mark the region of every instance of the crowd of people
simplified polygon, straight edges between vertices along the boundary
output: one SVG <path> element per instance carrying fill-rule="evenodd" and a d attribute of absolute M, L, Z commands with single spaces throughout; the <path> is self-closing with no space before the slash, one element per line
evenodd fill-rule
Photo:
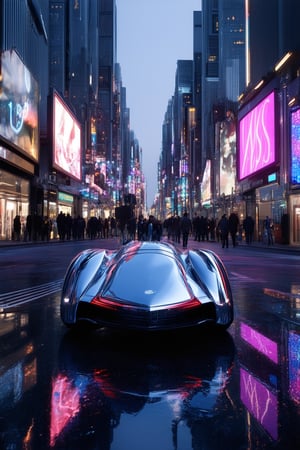
<path fill-rule="evenodd" d="M 229 248 L 229 240 L 235 248 L 244 234 L 246 242 L 249 246 L 253 241 L 255 221 L 248 214 L 241 224 L 238 215 L 234 212 L 230 213 L 229 217 L 224 213 L 219 221 L 213 217 L 209 218 L 202 215 L 195 214 L 194 219 L 190 219 L 186 211 L 182 216 L 177 215 L 173 215 L 167 218 L 162 222 L 151 215 L 147 219 L 141 214 L 137 221 L 133 217 L 127 224 L 124 224 L 121 230 L 121 238 L 123 242 L 136 239 L 141 240 L 155 240 L 159 241 L 164 234 L 170 242 L 181 244 L 183 248 L 187 248 L 188 239 L 191 238 L 195 241 L 203 241 L 220 242 L 223 248 Z"/>
<path fill-rule="evenodd" d="M 61 211 L 53 221 L 46 216 L 28 215 L 23 231 L 19 215 L 14 218 L 14 228 L 13 232 L 15 240 L 20 240 L 22 234 L 27 241 L 36 240 L 48 241 L 52 238 L 62 241 L 88 239 L 105 239 L 111 237 L 120 237 L 121 242 L 125 243 L 131 240 L 150 241 L 160 241 L 164 234 L 170 242 L 181 244 L 186 249 L 189 237 L 196 241 L 213 241 L 220 242 L 223 248 L 228 248 L 230 242 L 234 248 L 244 235 L 247 244 L 252 245 L 255 223 L 252 217 L 248 214 L 241 223 L 236 212 L 230 212 L 229 217 L 225 214 L 218 220 L 213 217 L 209 218 L 196 213 L 192 220 L 186 211 L 182 216 L 176 215 L 169 216 L 163 222 L 152 215 L 147 218 L 140 214 L 137 219 L 134 215 L 125 222 L 120 222 L 113 216 L 102 218 L 93 216 L 86 220 L 79 215 L 74 217 Z M 267 216 L 264 222 L 264 228 L 268 245 L 273 244 L 272 227 L 271 219 Z"/>
<path fill-rule="evenodd" d="M 22 236 L 23 241 L 48 241 L 51 239 L 63 241 L 75 240 L 79 240 L 87 238 L 91 239 L 112 237 L 117 235 L 117 223 L 114 217 L 104 218 L 90 217 L 87 221 L 80 215 L 73 217 L 68 213 L 66 214 L 61 211 L 56 218 L 51 219 L 47 216 L 43 216 L 36 214 L 28 215 L 25 222 L 23 224 L 19 215 L 16 215 L 13 222 L 13 240 L 20 240 Z"/>

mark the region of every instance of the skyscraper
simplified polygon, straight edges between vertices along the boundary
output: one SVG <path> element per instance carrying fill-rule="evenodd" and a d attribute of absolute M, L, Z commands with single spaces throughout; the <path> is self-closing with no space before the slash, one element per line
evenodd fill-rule
<path fill-rule="evenodd" d="M 247 62 L 247 85 L 251 83 L 255 85 L 260 78 L 268 73 L 287 51 L 300 49 L 300 36 L 299 32 L 300 10 L 300 4 L 298 0 L 274 0 L 271 2 L 256 0 L 245 0 L 246 12 Z"/>
<path fill-rule="evenodd" d="M 11 231 L 14 217 L 20 215 L 22 226 L 25 225 L 26 218 L 34 204 L 36 209 L 42 209 L 43 198 L 39 173 L 40 144 L 39 135 L 45 136 L 47 129 L 48 59 L 48 2 L 39 3 L 28 0 L 27 2 L 3 0 L 0 3 L 0 48 L 1 52 L 0 69 L 1 88 L 0 97 L 1 124 L 0 129 L 0 162 L 1 166 L 0 177 L 0 239 L 12 239 Z"/>

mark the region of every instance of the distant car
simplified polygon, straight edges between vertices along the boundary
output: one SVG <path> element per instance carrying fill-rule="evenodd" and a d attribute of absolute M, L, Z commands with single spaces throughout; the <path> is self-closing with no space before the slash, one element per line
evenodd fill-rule
<path fill-rule="evenodd" d="M 131 241 L 116 251 L 110 251 L 102 249 L 89 249 L 81 252 L 71 262 L 64 279 L 61 298 L 61 318 L 66 327 L 75 328 L 83 324 L 98 328 L 105 327 L 121 329 L 153 331 L 158 330 L 169 330 L 196 327 L 206 324 L 216 325 L 219 329 L 227 329 L 233 321 L 233 302 L 231 289 L 226 270 L 220 258 L 213 252 L 205 249 L 179 251 L 171 243 Z"/>

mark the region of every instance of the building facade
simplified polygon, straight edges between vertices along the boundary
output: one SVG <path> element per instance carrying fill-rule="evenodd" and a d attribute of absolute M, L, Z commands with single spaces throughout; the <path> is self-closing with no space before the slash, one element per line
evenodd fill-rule
<path fill-rule="evenodd" d="M 41 151 L 40 144 L 40 135 L 46 134 L 47 124 L 47 107 L 48 73 L 43 62 L 47 65 L 48 45 L 48 3 L 39 4 L 35 1 L 22 2 L 2 0 L 0 4 L 1 15 L 0 38 L 1 57 L 0 68 L 1 87 L 0 98 L 1 123 L 0 128 L 0 239 L 13 239 L 14 217 L 19 216 L 22 228 L 25 228 L 26 216 L 33 212 L 31 208 L 34 203 L 36 212 L 42 211 L 43 197 L 39 177 L 39 163 Z"/>
<path fill-rule="evenodd" d="M 255 220 L 255 238 L 263 241 L 265 217 L 269 216 L 273 223 L 274 241 L 299 245 L 299 185 L 297 144 L 299 97 L 299 57 L 300 43 L 297 31 L 300 15 L 300 3 L 293 0 L 286 1 L 276 0 L 270 9 L 268 3 L 254 0 L 203 0 L 201 11 L 194 12 L 194 58 L 193 63 L 194 81 L 189 111 L 194 113 L 195 122 L 190 118 L 191 127 L 187 128 L 180 118 L 176 82 L 174 98 L 168 105 L 163 125 L 159 188 L 160 192 L 159 204 L 164 215 L 177 213 L 186 207 L 191 217 L 195 213 L 219 219 L 223 213 L 237 212 L 241 226 L 245 217 L 250 214 Z M 263 106 L 268 108 L 273 121 L 268 123 L 272 131 L 259 127 Z M 189 179 L 188 202 L 182 201 L 180 180 Z M 188 146 L 188 166 L 186 172 L 177 165 Z M 178 136 L 188 136 L 189 145 L 181 147 Z M 269 139 L 273 146 L 268 154 Z M 252 128 L 246 123 L 250 116 Z M 264 139 L 264 149 L 259 148 Z M 263 161 L 257 162 L 263 154 Z"/>
<path fill-rule="evenodd" d="M 52 0 L 48 2 L 7 0 L 1 0 L 1 33 L 0 37 L 1 59 L 1 77 L 0 110 L 1 115 L 0 144 L 0 239 L 13 239 L 13 224 L 15 216 L 20 216 L 24 238 L 28 215 L 36 223 L 46 219 L 54 223 L 59 212 L 75 217 L 80 216 L 87 220 L 92 214 L 101 217 L 111 216 L 129 193 L 138 195 L 139 209 L 144 210 L 145 192 L 137 138 L 134 142 L 134 156 L 131 160 L 132 148 L 132 139 L 124 139 L 124 121 L 130 130 L 128 109 L 124 101 L 121 70 L 116 60 L 116 0 L 92 0 L 88 2 L 74 2 L 70 0 Z M 129 160 L 128 169 L 123 170 L 123 157 Z"/>

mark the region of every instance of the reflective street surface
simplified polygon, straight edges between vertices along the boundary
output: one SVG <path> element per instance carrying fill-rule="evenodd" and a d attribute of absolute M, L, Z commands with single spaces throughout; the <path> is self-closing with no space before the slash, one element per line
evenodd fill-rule
<path fill-rule="evenodd" d="M 83 248 L 96 247 L 114 248 L 120 244 L 116 238 L 106 240 L 0 248 L 0 450 L 22 449 L 41 450 L 53 449 L 106 450 L 293 449 L 300 447 L 300 252 L 276 251 L 267 247 L 249 248 L 242 246 L 222 250 L 220 243 L 196 243 L 189 240 L 189 247 L 202 246 L 216 251 L 223 259 L 231 282 L 235 304 L 235 319 L 228 332 L 216 335 L 206 330 L 149 335 L 112 332 L 103 329 L 85 336 L 69 332 L 61 322 L 59 306 L 61 285 L 64 272 L 71 258 Z"/>

